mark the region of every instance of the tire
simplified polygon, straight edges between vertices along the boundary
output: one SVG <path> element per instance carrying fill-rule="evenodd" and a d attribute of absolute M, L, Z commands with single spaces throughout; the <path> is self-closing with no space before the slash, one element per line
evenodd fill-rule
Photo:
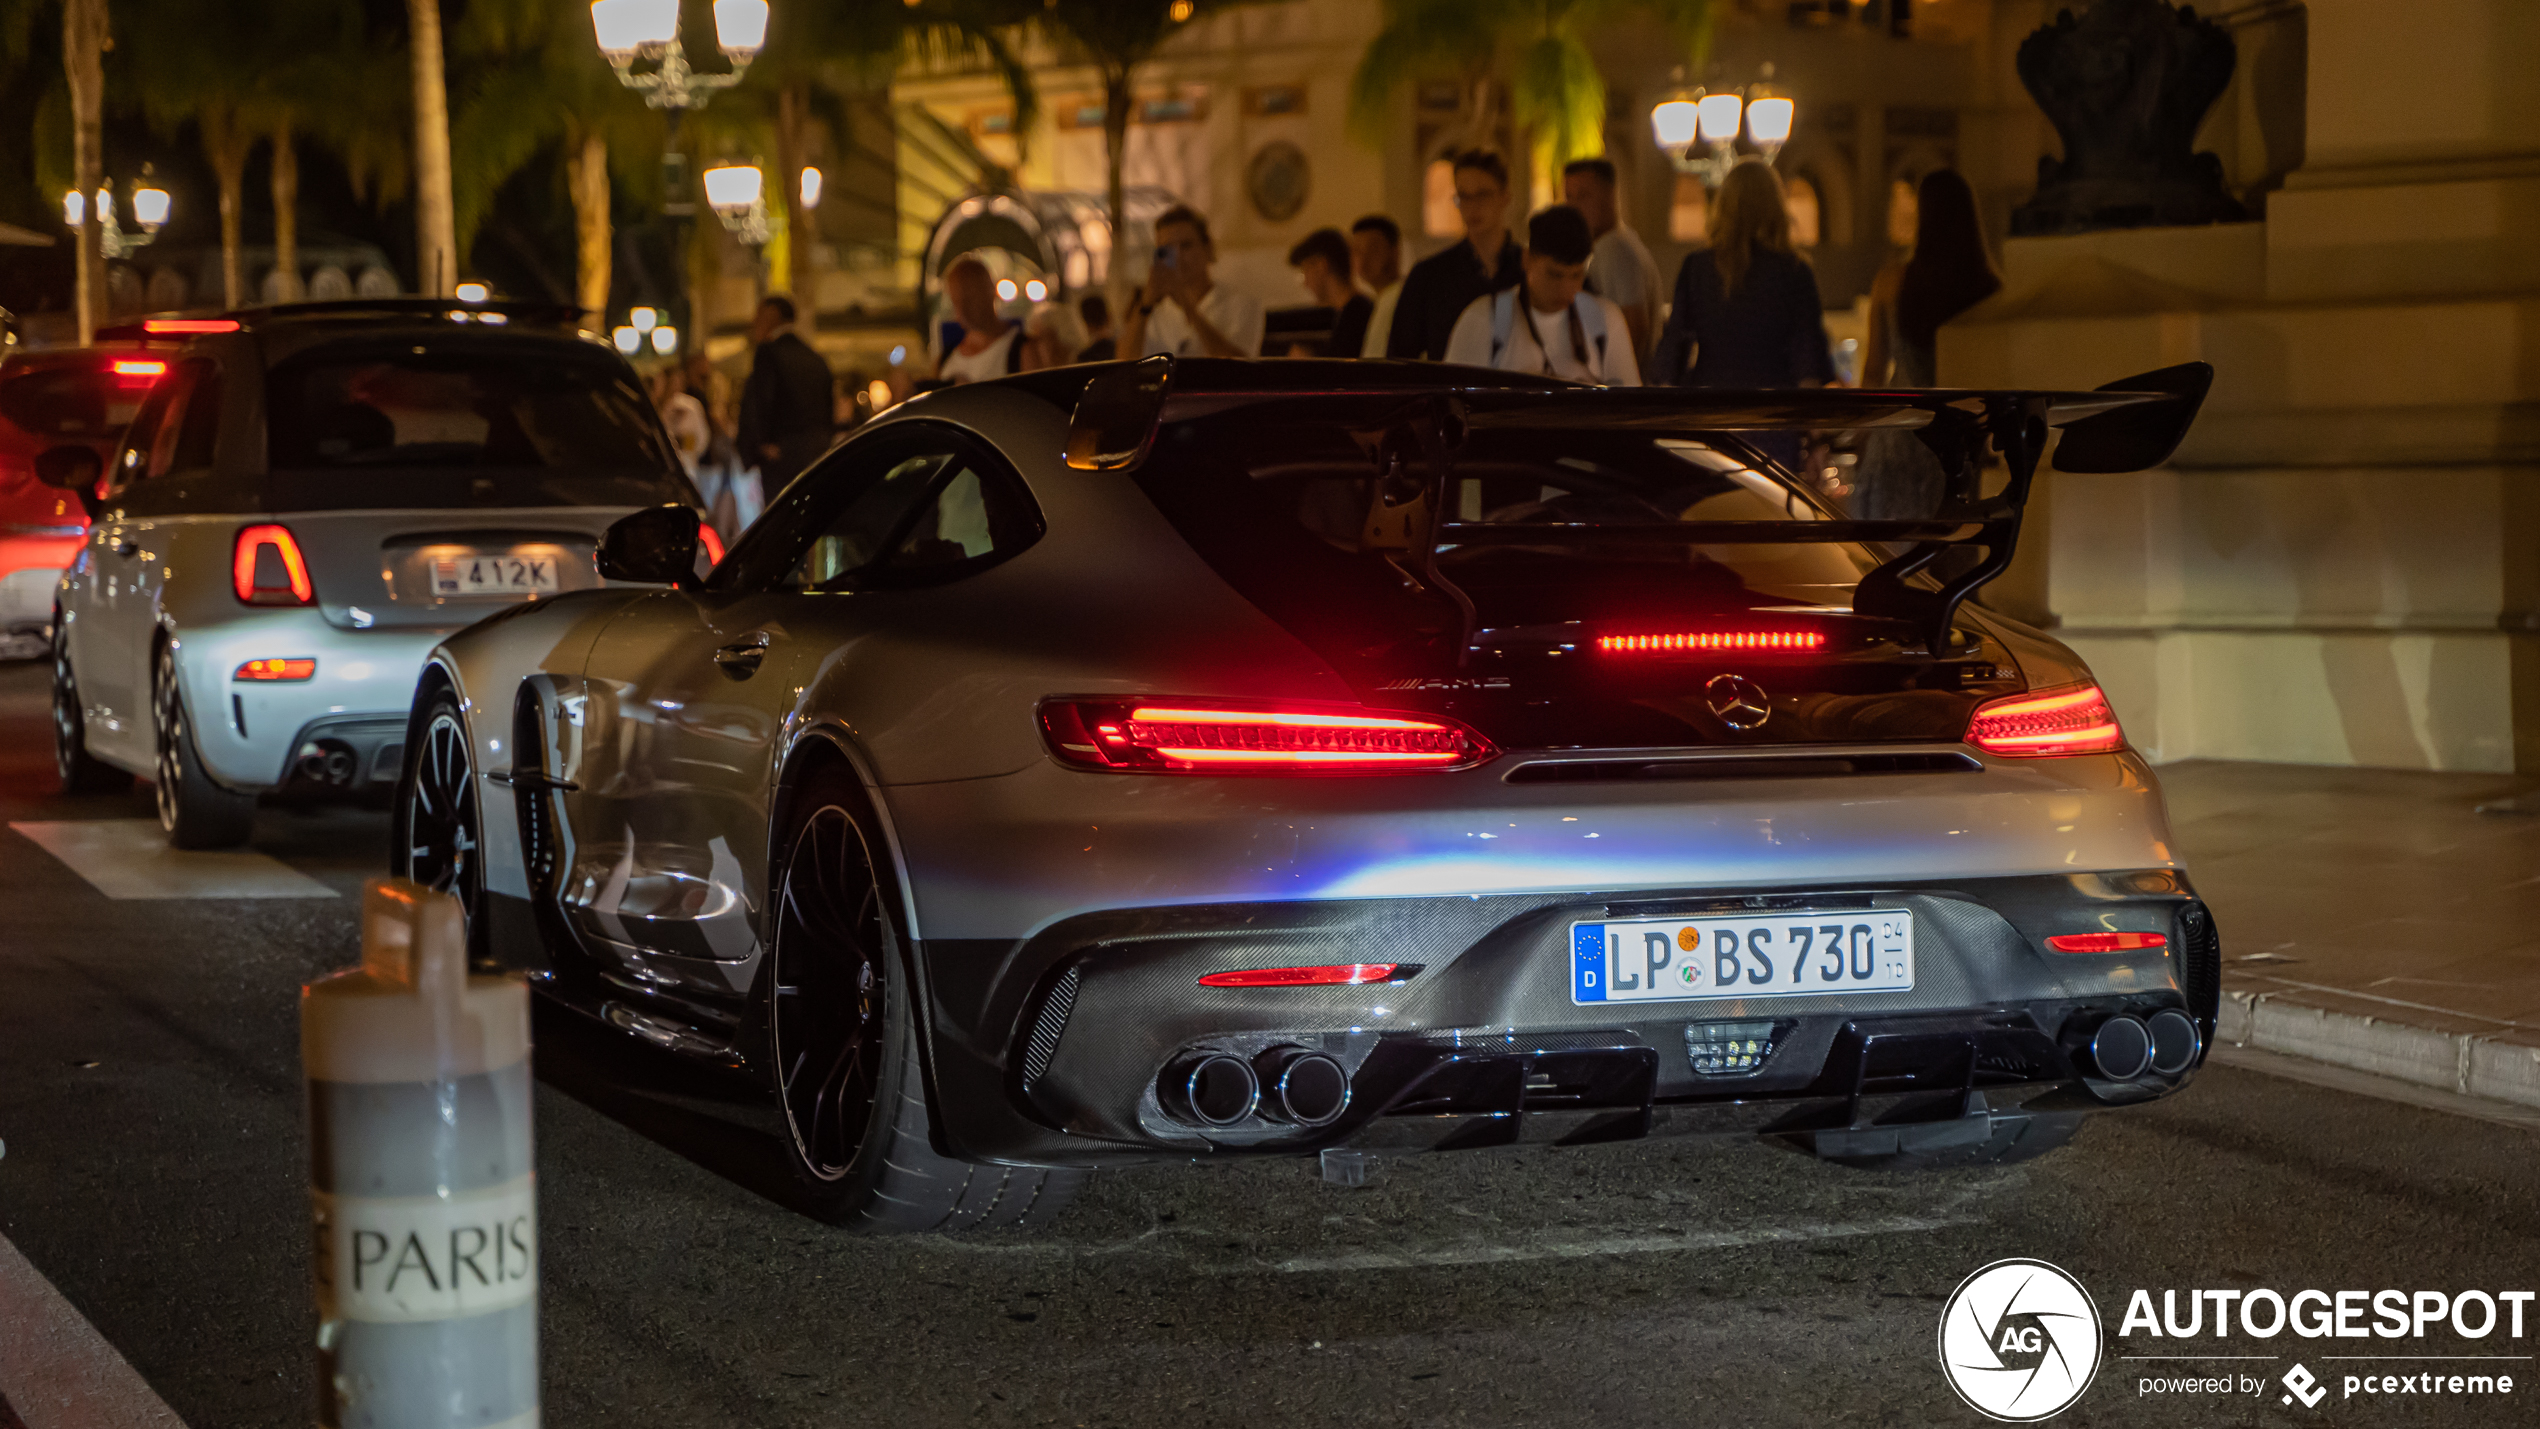
<path fill-rule="evenodd" d="M 995 1228 L 1039 1228 L 1054 1221 L 1086 1177 L 1083 1171 L 974 1165 L 941 1156 L 933 1147 L 893 876 L 860 786 L 846 770 L 833 766 L 814 775 L 791 799 L 777 846 L 785 856 L 771 878 L 773 936 L 759 982 L 768 1082 L 785 1120 L 784 1155 L 803 1210 L 834 1225 L 866 1234 L 946 1233 Z"/>
<path fill-rule="evenodd" d="M 246 842 L 252 831 L 255 797 L 226 789 L 212 780 L 202 767 L 177 673 L 173 643 L 161 642 L 154 661 L 153 692 L 156 756 L 155 767 L 156 802 L 160 821 L 173 847 L 190 851 L 229 848 Z"/>
<path fill-rule="evenodd" d="M 100 761 L 86 751 L 83 709 L 69 655 L 66 624 L 61 610 L 54 610 L 51 641 L 53 665 L 52 709 L 57 772 L 64 794 L 115 794 L 129 791 L 135 777 L 128 772 Z"/>
<path fill-rule="evenodd" d="M 435 891 L 457 894 L 471 929 L 471 945 L 482 905 L 484 879 L 483 828 L 473 769 L 468 729 L 453 691 L 439 685 L 424 709 L 417 738 L 410 740 L 392 814 L 392 870 Z"/>

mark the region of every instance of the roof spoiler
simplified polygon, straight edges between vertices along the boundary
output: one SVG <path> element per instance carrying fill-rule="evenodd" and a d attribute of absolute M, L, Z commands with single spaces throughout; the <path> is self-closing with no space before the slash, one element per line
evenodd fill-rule
<path fill-rule="evenodd" d="M 1144 463 L 1163 421 L 1239 403 L 1378 399 L 1390 408 L 1374 446 L 1389 462 L 1382 500 L 1400 508 L 1429 495 L 1425 570 L 1471 617 L 1472 605 L 1436 568 L 1436 553 L 1463 544 L 1598 540 L 1638 543 L 1873 542 L 1895 552 L 1855 588 L 1854 610 L 1918 624 L 1935 654 L 1947 647 L 1958 605 L 2009 566 L 2037 467 L 2058 427 L 2054 466 L 2067 473 L 2119 473 L 2147 469 L 2167 460 L 2187 434 L 2212 384 L 2213 368 L 2197 361 L 2129 377 L 2091 392 L 2012 389 L 1796 390 L 1459 386 L 1454 368 L 1440 368 L 1433 387 L 1390 380 L 1313 386 L 1288 380 L 1275 363 L 1183 364 L 1161 355 L 1100 370 L 1081 389 L 1070 425 L 1065 459 L 1079 470 L 1128 471 Z M 1946 482 L 1936 509 L 1917 519 L 1696 522 L 1613 528 L 1449 522 L 1444 495 L 1456 453 L 1476 431 L 1563 427 L 1684 433 L 1880 428 L 1911 430 L 1939 460 Z M 1994 496 L 1982 494 L 1983 452 L 1988 446 L 2002 457 L 2010 479 Z M 1982 549 L 1978 560 L 1944 576 L 1940 558 L 1959 546 Z"/>

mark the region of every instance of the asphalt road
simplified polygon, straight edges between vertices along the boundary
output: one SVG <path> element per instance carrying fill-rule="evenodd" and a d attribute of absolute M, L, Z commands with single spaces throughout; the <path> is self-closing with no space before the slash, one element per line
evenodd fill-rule
<path fill-rule="evenodd" d="M 1325 1187 L 1307 1163 L 1151 1168 L 1100 1175 L 1056 1230 L 1034 1237 L 860 1241 L 799 1217 L 760 1192 L 776 1171 L 768 1113 L 747 1094 L 560 1017 L 541 1017 L 538 1054 L 545 1404 L 550 1425 L 1582 1425 L 1977 1424 L 1938 1372 L 1934 1336 L 1945 1297 L 1974 1269 L 2004 1257 L 2042 1257 L 2079 1275 L 2107 1321 L 2108 1364 L 2061 1424 L 2531 1424 L 2540 1362 L 2488 1366 L 2532 1381 L 2509 1400 L 2328 1398 L 2312 1409 L 2267 1392 L 2228 1399 L 2142 1398 L 2160 1342 L 2114 1334 L 2132 1288 L 2532 1288 L 2540 1279 L 2540 1187 L 2532 1133 L 2216 1064 L 2172 1102 L 2094 1121 L 2072 1147 L 2024 1166 L 1910 1177 L 1856 1173 L 1739 1139 L 1390 1159 L 1367 1188 Z M 311 1333 L 295 988 L 355 958 L 357 889 L 384 860 L 384 817 L 374 812 L 265 810 L 255 846 L 337 891 L 337 898 L 110 900 L 17 832 L 0 833 L 0 1228 L 196 1429 L 308 1423 Z M 147 795 L 71 801 L 52 794 L 41 666 L 0 666 L 0 821 L 148 818 Z M 2229 1345 L 2272 1376 L 2296 1356 L 2391 1352 L 2391 1347 L 2280 1338 Z M 2414 1352 L 2532 1353 L 2540 1323 L 2524 1341 L 2410 1343 Z"/>

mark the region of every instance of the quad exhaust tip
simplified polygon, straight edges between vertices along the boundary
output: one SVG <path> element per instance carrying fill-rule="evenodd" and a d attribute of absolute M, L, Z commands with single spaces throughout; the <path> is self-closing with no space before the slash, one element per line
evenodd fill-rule
<path fill-rule="evenodd" d="M 1169 1066 L 1158 1083 L 1159 1101 L 1167 1114 L 1186 1123 L 1211 1128 L 1230 1127 L 1250 1117 L 1260 1099 L 1260 1083 L 1252 1067 L 1241 1059 L 1221 1052 L 1184 1059 Z"/>
<path fill-rule="evenodd" d="M 1338 1118 L 1349 1102 L 1350 1076 L 1338 1061 L 1329 1056 L 1287 1047 L 1271 1049 L 1255 1061 L 1255 1072 L 1263 1088 L 1262 1112 L 1273 1119 L 1307 1127 L 1323 1126 Z"/>
<path fill-rule="evenodd" d="M 2145 1024 L 2132 1016 L 2122 1014 L 2108 1018 L 2094 1033 L 2090 1045 L 2091 1059 L 2104 1077 L 2119 1081 L 2131 1081 L 2143 1076 L 2152 1064 L 2153 1039 Z"/>
<path fill-rule="evenodd" d="M 2201 1048 L 2199 1031 L 2193 1019 L 2179 1009 L 2167 1009 L 2157 1013 L 2148 1022 L 2148 1032 L 2150 1041 L 2149 1062 L 2152 1071 L 2164 1076 L 2174 1076 L 2187 1070 L 2194 1062 Z"/>
<path fill-rule="evenodd" d="M 1307 1128 L 1326 1126 L 1339 1118 L 1350 1101 L 1351 1081 L 1348 1071 L 1333 1057 L 1294 1046 L 1280 1046 L 1264 1051 L 1250 1061 L 1222 1052 L 1192 1054 L 1169 1064 L 1158 1081 L 1157 1098 L 1167 1115 L 1186 1124 L 1211 1129 L 1229 1128 L 1257 1116 L 1267 1121 Z"/>

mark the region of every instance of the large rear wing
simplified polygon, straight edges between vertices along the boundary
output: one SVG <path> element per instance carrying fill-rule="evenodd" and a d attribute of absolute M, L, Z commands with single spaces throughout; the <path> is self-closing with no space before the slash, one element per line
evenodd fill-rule
<path fill-rule="evenodd" d="M 2165 461 L 2182 441 L 2212 383 L 2212 367 L 2199 361 L 2136 375 L 2095 391 L 1595 388 L 1517 381 L 1471 369 L 1383 364 L 1183 362 L 1168 356 L 1115 366 L 1087 380 L 1076 402 L 1065 454 L 1071 467 L 1131 471 L 1144 461 L 1164 422 L 1251 402 L 1321 403 L 1360 434 L 1383 479 L 1380 499 L 1391 508 L 1424 507 L 1425 536 L 1414 544 L 1426 574 L 1472 616 L 1471 603 L 1436 569 L 1439 551 L 1478 544 L 1578 544 L 1873 543 L 1891 552 L 1854 590 L 1855 611 L 1914 622 L 1936 655 L 1946 647 L 1958 605 L 2010 564 L 2034 475 L 2055 431 L 2053 465 L 2066 473 L 2116 473 L 2146 469 Z M 1911 520 L 1809 519 L 1620 525 L 1456 522 L 1445 516 L 1457 453 L 1496 430 L 1566 428 L 1672 435 L 1874 429 L 1910 430 L 1936 457 L 1945 480 L 1934 510 Z M 1986 449 L 2001 457 L 2009 478 L 1993 496 L 1982 491 Z M 1977 560 L 1936 565 L 1960 546 L 1982 550 Z"/>

